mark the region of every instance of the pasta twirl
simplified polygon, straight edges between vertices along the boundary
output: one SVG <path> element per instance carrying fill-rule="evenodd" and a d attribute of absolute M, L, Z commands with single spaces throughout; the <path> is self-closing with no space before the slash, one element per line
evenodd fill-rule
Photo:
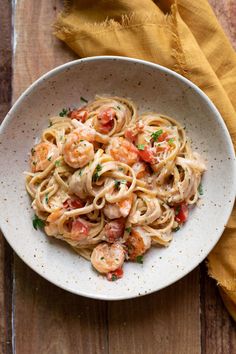
<path fill-rule="evenodd" d="M 156 244 L 167 246 L 172 239 L 172 234 L 187 220 L 189 206 L 195 204 L 199 197 L 199 188 L 202 175 L 206 168 L 199 154 L 193 152 L 182 126 L 174 119 L 154 112 L 138 115 L 135 105 L 129 100 L 117 97 L 101 97 L 97 96 L 95 100 L 78 109 L 64 110 L 57 116 L 51 118 L 49 127 L 43 131 L 40 143 L 32 148 L 30 159 L 31 172 L 27 173 L 26 188 L 33 200 L 32 205 L 39 221 L 44 222 L 46 234 L 67 242 L 82 256 L 89 260 L 97 271 L 107 275 L 108 280 L 115 280 L 123 275 L 122 264 L 128 260 L 142 262 L 143 255 L 151 246 Z"/>

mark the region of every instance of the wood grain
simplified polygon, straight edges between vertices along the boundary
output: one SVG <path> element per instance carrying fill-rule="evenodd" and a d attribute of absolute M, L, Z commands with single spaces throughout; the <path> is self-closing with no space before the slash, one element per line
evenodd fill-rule
<path fill-rule="evenodd" d="M 163 354 L 198 354 L 201 352 L 200 343 L 200 323 L 199 292 L 199 275 L 198 268 L 185 278 L 169 287 L 157 293 L 139 299 L 135 299 L 122 302 L 108 303 L 109 343 L 109 352 L 113 354 L 118 354 L 122 353 L 127 354 L 133 353 L 138 354 L 150 354 L 154 353 Z"/>
<path fill-rule="evenodd" d="M 236 49 L 236 1 L 234 0 L 208 0 L 214 11 L 216 16 L 221 24 L 223 28 L 233 47 Z"/>
<path fill-rule="evenodd" d="M 13 252 L 5 240 L 4 240 L 0 231 L 0 341 L 0 353 L 5 354 L 12 354 L 12 326 L 11 322 L 12 304 L 12 266 Z M 11 40 L 11 6 L 10 2 L 6 3 L 2 0 L 0 0 L 0 7 L 4 7 L 4 15 L 1 19 L 0 24 L 1 41 L 0 42 L 0 122 L 2 121 L 10 107 L 11 103 L 11 80 L 12 74 L 11 61 L 12 57 Z"/>
<path fill-rule="evenodd" d="M 236 353 L 236 324 L 231 318 L 228 313 L 222 301 L 217 288 L 216 282 L 207 275 L 206 265 L 202 262 L 201 269 L 201 314 L 202 312 L 201 321 L 201 330 L 202 354 L 232 354 Z"/>
<path fill-rule="evenodd" d="M 11 253 L 8 246 L 3 246 L 1 240 L 0 257 L 0 336 L 1 340 L 0 353 L 9 354 L 15 349 L 16 354 L 46 354 L 95 353 L 124 354 L 128 353 L 189 354 L 230 354 L 236 352 L 236 329 L 223 306 L 214 281 L 207 276 L 205 266 L 201 267 L 201 320 L 200 322 L 199 270 L 197 269 L 179 282 L 160 292 L 139 299 L 108 303 L 101 301 L 94 301 L 70 294 L 52 285 L 29 269 L 19 258 L 15 256 L 14 273 L 15 282 L 13 295 L 15 348 L 11 344 L 11 318 L 12 314 L 11 291 L 12 284 L 11 265 Z M 62 3 L 58 0 L 40 0 L 36 2 L 31 0 L 22 0 L 17 2 L 15 13 L 15 30 L 17 34 L 17 40 L 13 65 L 14 69 L 13 82 L 13 95 L 14 101 L 24 89 L 43 73 L 60 64 L 75 58 L 74 54 L 52 36 L 50 27 Z M 9 78 L 11 74 L 9 38 L 10 34 L 10 1 L 0 0 L 5 13 L 0 26 L 8 35 L 0 42 L 0 54 L 6 59 L 0 66 L 1 89 L 0 94 L 0 113 L 5 113 L 9 106 L 10 96 Z M 236 24 L 232 14 L 235 10 L 235 2 L 227 0 L 219 1 L 210 0 L 222 24 L 231 39 L 235 36 Z"/>
<path fill-rule="evenodd" d="M 15 343 L 16 353 L 21 354 L 57 354 L 84 353 L 93 354 L 108 353 L 107 330 L 107 306 L 105 302 L 92 300 L 71 294 L 51 284 L 36 274 L 30 269 L 17 257 L 15 271 L 16 282 L 15 289 Z"/>

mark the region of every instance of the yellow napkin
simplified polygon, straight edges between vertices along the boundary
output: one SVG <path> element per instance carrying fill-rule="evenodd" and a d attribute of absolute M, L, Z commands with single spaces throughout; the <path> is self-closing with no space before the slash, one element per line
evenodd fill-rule
<path fill-rule="evenodd" d="M 66 9 L 59 16 L 55 25 L 57 37 L 62 40 L 81 57 L 85 57 L 97 55 L 119 55 L 143 59 L 163 65 L 185 76 L 201 88 L 213 101 L 221 113 L 229 130 L 235 146 L 236 146 L 236 55 L 206 0 L 152 0 L 75 0 L 66 2 Z M 209 274 L 216 279 L 221 288 L 222 297 L 232 316 L 236 319 L 236 210 L 234 210 L 225 232 L 217 245 L 208 258 Z"/>

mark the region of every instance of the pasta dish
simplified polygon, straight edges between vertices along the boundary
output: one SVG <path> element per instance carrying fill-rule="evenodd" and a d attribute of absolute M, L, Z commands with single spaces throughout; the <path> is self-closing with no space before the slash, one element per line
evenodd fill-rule
<path fill-rule="evenodd" d="M 166 246 L 171 242 L 173 235 L 187 220 L 189 208 L 196 203 L 201 193 L 201 177 L 206 168 L 202 159 L 198 153 L 192 151 L 184 129 L 176 120 L 162 114 L 151 112 L 139 115 L 135 106 L 130 100 L 118 97 L 96 97 L 94 101 L 88 102 L 81 98 L 86 103 L 80 108 L 63 109 L 58 116 L 50 118 L 50 124 L 43 132 L 39 143 L 32 148 L 30 156 L 31 171 L 26 173 L 26 188 L 33 200 L 32 205 L 36 215 L 33 221 L 34 228 L 43 227 L 47 235 L 67 242 L 82 256 L 89 260 L 98 272 L 107 276 L 108 280 L 116 280 L 123 275 L 122 267 L 125 261 L 135 261 L 143 264 L 143 256 L 152 245 Z"/>

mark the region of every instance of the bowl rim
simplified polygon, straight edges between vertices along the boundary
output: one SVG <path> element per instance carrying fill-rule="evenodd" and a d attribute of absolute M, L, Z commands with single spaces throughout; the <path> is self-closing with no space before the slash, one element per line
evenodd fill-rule
<path fill-rule="evenodd" d="M 214 115 L 216 120 L 219 122 L 227 138 L 230 152 L 233 157 L 232 162 L 232 170 L 231 172 L 234 177 L 231 192 L 231 202 L 228 203 L 228 216 L 226 219 L 224 224 L 226 225 L 232 212 L 236 193 L 236 171 L 235 152 L 231 137 L 224 121 L 221 115 L 211 100 L 198 86 L 188 79 L 176 72 L 164 66 L 144 60 L 121 56 L 113 56 L 105 55 L 103 56 L 94 56 L 73 60 L 58 66 L 45 73 L 32 83 L 19 97 L 15 102 L 3 120 L 0 127 L 0 135 L 4 134 L 4 131 L 8 124 L 14 117 L 14 111 L 20 106 L 24 99 L 44 81 L 51 78 L 67 69 L 81 64 L 84 62 L 98 62 L 106 60 L 115 61 L 124 61 L 132 63 L 139 63 L 168 74 L 175 77 L 189 86 L 205 101 Z M 129 294 L 120 296 L 110 296 L 100 295 L 83 291 L 78 291 L 59 283 L 46 274 L 45 274 L 31 262 L 21 256 L 20 252 L 14 250 L 14 244 L 8 236 L 0 217 L 0 228 L 4 237 L 17 255 L 20 257 L 23 262 L 39 275 L 48 281 L 62 289 L 70 292 L 74 294 L 98 300 L 107 300 L 112 301 L 130 299 L 150 294 L 169 286 L 181 279 L 198 266 L 207 256 L 218 242 L 224 230 L 224 226 L 216 231 L 215 232 L 216 236 L 210 247 L 208 247 L 191 267 L 181 273 L 182 274 L 166 285 L 164 285 L 157 289 L 153 289 L 144 294 L 136 295 Z"/>

